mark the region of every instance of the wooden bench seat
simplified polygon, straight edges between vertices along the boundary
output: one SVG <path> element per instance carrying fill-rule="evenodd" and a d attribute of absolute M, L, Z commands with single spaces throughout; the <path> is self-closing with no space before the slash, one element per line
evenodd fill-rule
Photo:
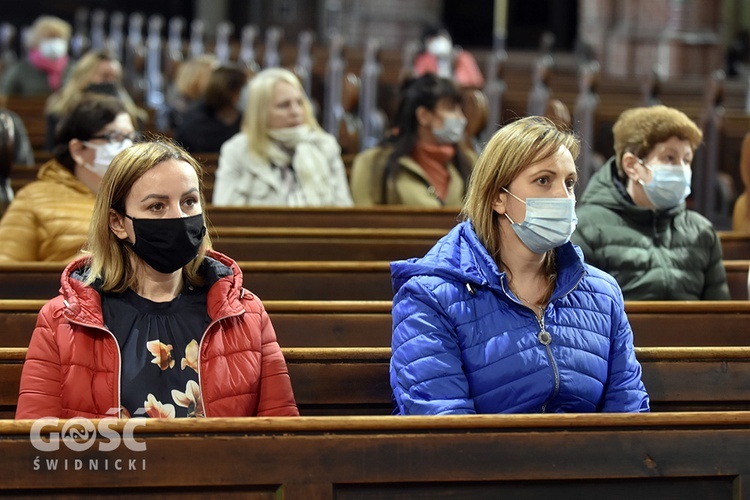
<path fill-rule="evenodd" d="M 390 347 L 392 326 L 390 301 L 263 301 L 276 331 L 279 343 L 284 347 Z M 750 302 L 745 301 L 695 302 L 626 302 L 626 309 L 634 334 L 634 342 L 637 347 L 741 346 L 750 345 Z M 40 300 L 0 300 L 0 347 L 26 347 L 30 340 L 39 310 L 46 301 Z"/>
<path fill-rule="evenodd" d="M 347 260 L 351 261 L 368 260 L 395 260 L 423 256 L 448 230 L 407 228 L 394 229 L 373 228 L 263 228 L 223 227 L 214 229 L 214 248 L 230 256 L 236 260 L 265 260 L 269 261 L 292 260 Z"/>
<path fill-rule="evenodd" d="M 643 369 L 643 380 L 649 393 L 653 411 L 715 411 L 750 410 L 747 382 L 750 378 L 750 347 L 638 347 L 635 353 Z M 368 415 L 389 414 L 392 408 L 388 369 L 390 358 L 390 348 L 287 348 L 283 349 L 298 406 L 302 415 Z M 22 367 L 26 348 L 0 348 L 0 417 L 10 418 L 15 410 Z"/>
<path fill-rule="evenodd" d="M 0 491 L 14 495 L 111 496 L 162 495 L 300 499 L 447 498 L 590 498 L 660 500 L 665 498 L 746 499 L 750 473 L 750 413 L 743 412 L 558 415 L 486 415 L 431 417 L 330 417 L 152 420 L 135 427 L 133 436 L 146 450 L 134 453 L 122 443 L 114 451 L 98 451 L 98 444 L 109 442 L 99 434 L 87 452 L 72 452 L 63 443 L 56 452 L 41 452 L 30 444 L 31 421 L 0 421 L 0 466 L 4 472 Z M 41 429 L 44 440 L 64 432 L 67 421 Z M 113 432 L 123 435 L 123 422 L 111 425 Z M 81 460 L 79 470 L 72 470 L 76 459 Z"/>
<path fill-rule="evenodd" d="M 448 230 L 457 224 L 459 214 L 457 209 L 444 208 L 432 209 L 417 207 L 393 206 L 359 207 L 336 208 L 330 207 L 300 208 L 274 207 L 229 207 L 209 206 L 207 213 L 211 224 L 216 227 L 319 227 L 366 228 L 412 228 Z"/>
<path fill-rule="evenodd" d="M 393 297 L 389 262 L 385 261 L 239 261 L 244 277 L 244 286 L 265 300 L 389 300 Z M 0 263 L 0 299 L 48 299 L 57 295 L 60 284 L 60 275 L 65 266 L 61 263 Z M 750 261 L 726 261 L 724 263 L 732 300 L 748 300 L 748 272 Z"/>

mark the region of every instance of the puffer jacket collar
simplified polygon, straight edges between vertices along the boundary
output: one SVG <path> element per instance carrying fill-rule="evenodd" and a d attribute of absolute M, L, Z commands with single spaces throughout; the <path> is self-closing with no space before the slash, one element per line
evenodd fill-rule
<path fill-rule="evenodd" d="M 242 287 L 242 273 L 237 264 L 230 258 L 216 251 L 209 251 L 202 265 L 202 273 L 209 288 L 207 303 L 208 314 L 212 321 L 225 317 L 241 314 L 244 310 L 240 300 L 246 292 Z M 62 274 L 60 292 L 64 300 L 65 314 L 68 319 L 75 322 L 101 328 L 105 328 L 101 304 L 101 296 L 96 286 L 96 282 L 91 286 L 83 284 L 90 266 L 90 256 L 84 256 L 73 261 L 65 269 Z"/>
<path fill-rule="evenodd" d="M 424 257 L 392 262 L 391 266 L 393 290 L 395 294 L 412 276 L 434 276 L 466 284 L 472 287 L 487 287 L 509 296 L 506 273 L 500 270 L 479 239 L 469 220 L 457 225 L 432 248 Z M 569 242 L 555 249 L 558 266 L 558 276 L 551 300 L 569 294 L 580 281 L 585 271 L 581 250 Z"/>
<path fill-rule="evenodd" d="M 55 159 L 51 159 L 41 166 L 37 175 L 37 179 L 41 181 L 50 182 L 62 185 L 84 194 L 89 194 L 93 196 L 93 192 L 83 183 L 69 170 Z"/>

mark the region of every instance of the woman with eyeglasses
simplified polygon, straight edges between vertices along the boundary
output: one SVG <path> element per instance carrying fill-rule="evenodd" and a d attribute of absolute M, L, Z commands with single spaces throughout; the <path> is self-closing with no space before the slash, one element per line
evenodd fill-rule
<path fill-rule="evenodd" d="M 133 121 L 120 100 L 110 96 L 86 95 L 70 113 L 63 117 L 57 131 L 53 158 L 40 167 L 37 179 L 20 190 L 0 221 L 0 261 L 22 262 L 37 261 L 69 261 L 76 256 L 85 241 L 96 195 L 103 175 L 115 155 L 132 144 L 136 137 Z"/>

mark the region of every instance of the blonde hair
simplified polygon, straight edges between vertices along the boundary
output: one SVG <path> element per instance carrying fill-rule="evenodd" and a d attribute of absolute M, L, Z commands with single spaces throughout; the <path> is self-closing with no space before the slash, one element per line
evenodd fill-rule
<path fill-rule="evenodd" d="M 316 130 L 322 130 L 314 116 L 312 107 L 300 81 L 295 74 L 288 70 L 281 68 L 269 68 L 259 72 L 249 81 L 248 100 L 243 119 L 242 130 L 248 139 L 250 152 L 264 161 L 268 161 L 268 149 L 270 145 L 268 122 L 269 112 L 272 105 L 275 88 L 277 83 L 284 82 L 298 90 L 302 98 L 303 106 L 305 112 L 304 123 Z"/>
<path fill-rule="evenodd" d="M 479 239 L 496 262 L 501 263 L 500 248 L 500 229 L 498 221 L 499 214 L 492 207 L 502 189 L 510 184 L 525 168 L 548 158 L 557 152 L 560 147 L 565 147 L 575 159 L 579 153 L 580 144 L 578 138 L 569 130 L 545 117 L 530 116 L 506 125 L 496 132 L 487 144 L 476 163 L 472 172 L 467 191 L 467 195 L 461 214 L 470 220 Z"/>
<path fill-rule="evenodd" d="M 121 64 L 112 54 L 106 51 L 89 51 L 75 64 L 68 79 L 63 87 L 58 91 L 51 95 L 47 102 L 45 113 L 61 116 L 67 113 L 80 102 L 86 88 L 90 85 L 92 77 L 100 62 L 111 62 Z M 144 121 L 148 119 L 148 113 L 137 106 L 130 95 L 117 83 L 118 93 L 117 97 L 121 100 L 134 123 L 140 120 Z"/>
<path fill-rule="evenodd" d="M 199 99 L 203 94 L 206 88 L 210 74 L 219 64 L 217 59 L 212 54 L 205 54 L 183 62 L 178 67 L 175 74 L 174 83 L 175 91 L 191 100 Z"/>
<path fill-rule="evenodd" d="M 679 110 L 661 105 L 656 106 L 633 108 L 625 111 L 621 114 L 613 127 L 615 158 L 618 174 L 623 181 L 627 178 L 622 168 L 622 158 L 624 154 L 630 152 L 639 158 L 643 158 L 649 155 L 657 144 L 667 141 L 672 137 L 689 141 L 693 152 L 697 149 L 702 140 L 702 131 L 686 114 Z"/>
<path fill-rule="evenodd" d="M 50 32 L 58 35 L 68 42 L 70 39 L 72 29 L 69 23 L 58 17 L 54 16 L 45 15 L 37 18 L 31 26 L 29 30 L 28 47 L 33 48 L 37 47 L 42 40 L 49 37 Z"/>
<path fill-rule="evenodd" d="M 204 214 L 204 223 L 208 226 L 205 210 L 206 206 L 203 189 L 203 168 L 190 154 L 167 138 L 158 138 L 154 141 L 135 144 L 115 156 L 102 179 L 89 228 L 88 241 L 86 251 L 92 255 L 89 274 L 85 283 L 90 284 L 100 278 L 102 291 L 119 293 L 129 288 L 135 288 L 137 284 L 137 277 L 131 262 L 134 252 L 127 243 L 116 236 L 109 227 L 111 210 L 125 214 L 125 201 L 134 183 L 152 168 L 167 160 L 175 160 L 187 162 L 195 171 L 199 182 L 199 195 Z M 198 271 L 206 254 L 211 248 L 210 236 L 206 232 L 197 256 L 183 268 L 183 276 L 189 284 L 200 285 L 204 282 Z"/>

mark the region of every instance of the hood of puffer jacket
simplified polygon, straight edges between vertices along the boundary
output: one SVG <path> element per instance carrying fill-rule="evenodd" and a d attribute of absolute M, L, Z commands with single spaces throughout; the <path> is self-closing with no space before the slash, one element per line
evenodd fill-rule
<path fill-rule="evenodd" d="M 36 178 L 40 181 L 49 182 L 64 185 L 72 189 L 85 194 L 92 194 L 92 191 L 84 184 L 69 170 L 55 159 L 51 159 L 41 166 Z"/>
<path fill-rule="evenodd" d="M 456 226 L 433 246 L 424 257 L 392 262 L 391 267 L 393 290 L 394 294 L 411 278 L 417 276 L 433 276 L 469 285 L 471 287 L 488 287 L 508 295 L 508 289 L 506 273 L 500 270 L 479 239 L 469 221 L 464 221 Z M 581 279 L 585 271 L 582 251 L 577 247 L 569 242 L 555 249 L 557 261 L 558 275 L 554 291 L 550 301 L 569 292 Z"/>
<path fill-rule="evenodd" d="M 242 288 L 243 278 L 242 273 L 236 262 L 221 253 L 211 250 L 206 256 L 202 265 L 201 272 L 209 289 L 207 300 L 207 312 L 212 321 L 221 317 L 241 314 L 245 310 L 239 300 L 248 292 Z M 89 272 L 90 256 L 85 256 L 72 261 L 62 272 L 60 292 L 64 300 L 66 317 L 77 322 L 104 328 L 100 295 L 96 281 L 91 286 L 83 284 Z"/>
<path fill-rule="evenodd" d="M 637 206 L 630 200 L 625 187 L 617 177 L 617 165 L 613 156 L 592 176 L 583 194 L 578 202 L 578 207 L 582 208 L 588 205 L 602 206 L 609 209 L 625 218 L 641 224 L 650 224 L 655 217 L 659 219 L 672 219 L 686 209 L 685 201 L 670 209 L 656 210 Z"/>

